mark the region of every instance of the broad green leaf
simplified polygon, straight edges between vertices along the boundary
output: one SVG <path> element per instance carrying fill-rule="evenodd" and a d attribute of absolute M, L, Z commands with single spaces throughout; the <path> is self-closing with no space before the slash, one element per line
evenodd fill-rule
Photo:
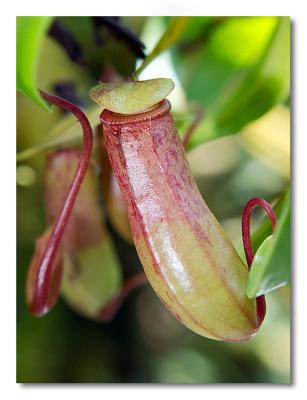
<path fill-rule="evenodd" d="M 207 141 L 239 132 L 245 125 L 259 117 L 275 105 L 285 100 L 289 94 L 290 78 L 290 27 L 289 18 L 283 17 L 236 17 L 226 19 L 217 24 L 216 29 L 210 29 L 195 48 L 183 48 L 179 46 L 173 51 L 174 64 L 186 91 L 188 100 L 199 101 L 205 108 L 206 112 L 203 121 L 195 131 L 189 143 L 189 149 Z"/>
<path fill-rule="evenodd" d="M 290 256 L 290 192 L 288 192 L 283 204 L 276 231 L 274 234 L 265 239 L 256 252 L 249 274 L 247 286 L 247 295 L 250 299 L 271 291 L 277 288 L 288 284 L 290 280 L 290 267 L 291 263 Z"/>
<path fill-rule="evenodd" d="M 163 52 L 172 46 L 177 40 L 183 32 L 187 22 L 189 21 L 189 17 L 174 17 L 172 21 L 169 24 L 165 32 L 160 39 L 152 51 L 144 60 L 137 70 L 133 75 L 133 78 L 136 79 L 143 70 L 156 58 Z"/>
<path fill-rule="evenodd" d="M 189 46 L 194 43 L 199 41 L 199 38 L 205 35 L 208 30 L 211 29 L 218 24 L 223 21 L 224 17 L 200 16 L 194 16 L 188 19 L 184 27 L 184 29 L 180 37 L 180 41 L 183 46 L 186 44 Z M 169 23 L 172 17 L 164 17 L 166 23 Z"/>
<path fill-rule="evenodd" d="M 285 100 L 289 94 L 290 86 L 290 20 L 286 17 L 281 17 L 263 56 L 253 69 L 247 75 L 241 84 L 232 96 L 223 104 L 222 108 L 214 112 L 216 123 L 216 129 L 222 134 L 236 133 L 247 123 L 259 117 L 275 105 Z"/>
<path fill-rule="evenodd" d="M 49 106 L 40 96 L 36 86 L 36 78 L 37 64 L 40 52 L 40 48 L 45 34 L 52 20 L 52 17 L 39 17 L 17 17 L 17 90 L 28 96 L 39 105 L 43 107 L 46 110 L 50 110 Z"/>
<path fill-rule="evenodd" d="M 234 90 L 244 77 L 243 73 L 248 71 L 262 55 L 269 42 L 277 23 L 276 17 L 251 18 L 243 17 L 235 17 L 222 20 L 213 20 L 210 25 L 210 29 L 206 29 L 204 34 L 199 35 L 198 41 L 194 38 L 189 48 L 184 35 L 180 40 L 178 46 L 174 47 L 172 52 L 174 64 L 186 92 L 188 99 L 198 101 L 207 108 L 213 107 L 220 97 L 226 96 L 229 97 L 229 92 L 233 86 Z M 245 54 L 247 48 L 253 51 L 253 59 L 246 57 L 244 61 L 241 61 L 241 55 L 238 62 L 237 57 L 237 53 Z M 246 34 L 250 30 L 253 32 L 257 31 L 257 35 L 251 36 Z M 233 41 L 228 41 L 230 36 Z M 221 49 L 216 49 L 217 45 Z M 258 51 L 255 51 L 257 46 Z"/>
<path fill-rule="evenodd" d="M 268 17 L 262 17 L 252 18 L 248 17 L 242 18 L 230 18 L 221 22 L 222 23 L 221 27 L 214 32 L 208 45 L 209 49 L 216 58 L 229 65 L 240 68 L 251 65 L 256 62 L 262 55 L 269 38 L 272 31 L 276 25 L 276 18 Z"/>
<path fill-rule="evenodd" d="M 99 244 L 77 252 L 71 257 L 67 254 L 64 259 L 64 265 L 61 292 L 68 304 L 76 311 L 89 318 L 95 319 L 98 312 L 117 292 L 121 286 L 122 280 L 120 264 L 110 237 L 105 229 L 103 237 Z"/>

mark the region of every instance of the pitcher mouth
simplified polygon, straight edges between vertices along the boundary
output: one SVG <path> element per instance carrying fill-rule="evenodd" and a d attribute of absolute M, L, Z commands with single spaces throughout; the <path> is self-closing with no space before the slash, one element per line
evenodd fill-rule
<path fill-rule="evenodd" d="M 113 112 L 106 109 L 101 113 L 100 118 L 101 122 L 107 125 L 121 125 L 149 121 L 157 118 L 162 116 L 170 111 L 171 107 L 170 103 L 167 99 L 163 99 L 162 101 L 158 103 L 151 107 L 139 112 L 136 114 L 122 114 Z"/>

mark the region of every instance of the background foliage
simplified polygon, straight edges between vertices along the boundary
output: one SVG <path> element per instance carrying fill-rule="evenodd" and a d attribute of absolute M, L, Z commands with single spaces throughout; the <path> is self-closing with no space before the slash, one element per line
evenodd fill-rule
<path fill-rule="evenodd" d="M 290 294 L 288 286 L 272 291 L 276 287 L 289 282 L 290 252 L 290 194 L 286 195 L 290 177 L 290 18 L 264 17 L 194 17 L 175 21 L 167 17 L 126 17 L 102 23 L 89 17 L 31 18 L 19 17 L 17 21 L 17 89 L 30 97 L 17 94 L 17 165 L 18 226 L 17 249 L 18 258 L 17 345 L 17 381 L 22 382 L 154 382 L 177 383 L 262 382 L 287 383 L 290 379 Z M 45 228 L 43 196 L 43 173 L 46 151 L 61 147 L 80 145 L 80 130 L 72 118 L 55 109 L 49 112 L 37 93 L 37 87 L 65 96 L 83 108 L 95 127 L 98 123 L 99 110 L 89 102 L 88 91 L 110 67 L 126 78 L 132 74 L 145 53 L 153 51 L 140 72 L 140 79 L 167 77 L 173 78 L 177 86 L 170 98 L 179 132 L 183 134 L 191 122 L 196 105 L 204 108 L 205 114 L 189 142 L 189 160 L 195 177 L 206 202 L 223 225 L 241 254 L 240 216 L 247 199 L 258 195 L 274 203 L 281 221 L 273 245 L 265 243 L 259 250 L 260 261 L 251 274 L 248 287 L 248 296 L 267 291 L 268 313 L 260 333 L 249 343 L 234 344 L 214 342 L 190 332 L 169 314 L 149 286 L 139 289 L 129 298 L 113 321 L 107 324 L 98 324 L 75 314 L 62 299 L 49 314 L 41 319 L 31 316 L 25 305 L 24 288 L 27 268 L 32 256 L 35 240 Z M 142 269 L 134 248 L 121 237 L 102 204 L 105 223 L 117 252 L 124 277 Z M 254 212 L 254 241 L 255 249 L 272 233 L 261 212 Z M 64 42 L 59 43 L 59 27 L 66 33 Z M 141 38 L 146 47 L 142 46 L 137 37 Z"/>

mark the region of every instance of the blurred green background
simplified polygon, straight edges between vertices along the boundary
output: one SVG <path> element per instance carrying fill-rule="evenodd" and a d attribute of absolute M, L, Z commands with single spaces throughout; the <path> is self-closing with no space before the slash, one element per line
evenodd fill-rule
<path fill-rule="evenodd" d="M 286 286 L 267 294 L 267 315 L 258 335 L 249 342 L 236 344 L 217 342 L 198 336 L 179 323 L 164 307 L 149 285 L 139 288 L 129 297 L 113 320 L 106 324 L 94 322 L 78 315 L 61 298 L 50 313 L 41 318 L 33 317 L 27 309 L 24 292 L 27 270 L 33 254 L 35 240 L 45 230 L 44 190 L 43 179 L 46 151 L 36 150 L 39 144 L 49 150 L 61 147 L 80 146 L 80 131 L 61 110 L 46 111 L 23 94 L 17 93 L 17 151 L 18 155 L 17 171 L 17 382 L 34 383 L 38 382 L 141 383 L 290 383 L 290 288 Z M 174 116 L 181 135 L 192 121 L 195 104 L 203 108 L 205 114 L 189 142 L 188 156 L 194 176 L 206 202 L 224 227 L 237 248 L 241 248 L 241 213 L 247 200 L 256 195 L 274 203 L 289 188 L 290 179 L 290 18 L 265 17 L 190 17 L 170 48 L 154 60 L 140 75 L 140 79 L 170 77 L 176 82 L 176 90 L 170 95 Z M 126 78 L 132 74 L 142 57 L 141 51 L 150 52 L 170 23 L 170 17 L 123 17 L 108 21 L 94 21 L 89 17 L 60 17 L 50 21 L 37 54 L 37 86 L 70 99 L 79 104 L 92 119 L 93 126 L 97 126 L 99 114 L 88 98 L 88 91 L 109 69 Z M 123 239 L 110 219 L 101 200 L 102 221 L 109 231 L 125 277 L 142 270 L 134 247 Z M 255 211 L 253 222 L 255 228 L 261 225 L 264 214 Z M 31 157 L 22 152 L 29 148 L 34 150 Z M 137 38 L 141 39 L 146 47 L 142 50 Z"/>

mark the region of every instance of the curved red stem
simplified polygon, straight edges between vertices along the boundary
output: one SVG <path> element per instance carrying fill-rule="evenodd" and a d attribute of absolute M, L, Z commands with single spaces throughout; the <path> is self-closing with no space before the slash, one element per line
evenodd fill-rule
<path fill-rule="evenodd" d="M 249 268 L 250 268 L 254 257 L 254 253 L 252 245 L 251 235 L 250 230 L 250 222 L 252 211 L 254 207 L 259 206 L 263 208 L 271 221 L 273 230 L 275 229 L 277 220 L 276 214 L 268 202 L 264 199 L 255 197 L 251 199 L 247 202 L 243 211 L 242 218 L 242 236 L 244 249 L 247 262 Z M 256 298 L 257 308 L 258 326 L 260 326 L 265 316 L 266 310 L 266 306 L 265 297 L 266 296 L 262 295 Z"/>
<path fill-rule="evenodd" d="M 124 301 L 129 295 L 133 290 L 147 282 L 147 278 L 144 272 L 140 272 L 128 278 L 117 295 L 106 305 L 100 310 L 97 317 L 100 321 L 107 322 L 111 320 L 114 316 Z"/>
<path fill-rule="evenodd" d="M 267 201 L 261 198 L 255 198 L 251 199 L 247 202 L 243 211 L 242 220 L 242 234 L 244 249 L 248 266 L 250 267 L 254 257 L 254 253 L 253 251 L 250 230 L 250 220 L 253 208 L 259 206 L 263 208 L 266 212 L 268 216 L 271 221 L 273 230 L 274 230 L 276 225 L 277 219 L 275 212 Z"/>
<path fill-rule="evenodd" d="M 183 146 L 186 150 L 187 149 L 188 143 L 192 136 L 195 130 L 203 118 L 204 114 L 204 110 L 199 104 L 195 104 L 194 106 L 194 110 L 195 114 L 191 123 L 191 124 L 186 131 L 182 139 Z"/>
<path fill-rule="evenodd" d="M 52 266 L 53 262 L 70 215 L 77 195 L 90 161 L 93 141 L 93 133 L 89 122 L 85 114 L 76 106 L 70 102 L 60 97 L 49 94 L 41 90 L 40 92 L 43 98 L 47 101 L 65 110 L 73 113 L 81 124 L 83 131 L 83 149 L 81 153 L 79 163 L 74 177 L 67 194 L 63 207 L 55 224 L 51 235 L 41 260 L 37 275 L 35 289 L 31 309 L 34 314 L 41 315 L 47 311 L 48 295 L 48 291 L 51 278 Z"/>

